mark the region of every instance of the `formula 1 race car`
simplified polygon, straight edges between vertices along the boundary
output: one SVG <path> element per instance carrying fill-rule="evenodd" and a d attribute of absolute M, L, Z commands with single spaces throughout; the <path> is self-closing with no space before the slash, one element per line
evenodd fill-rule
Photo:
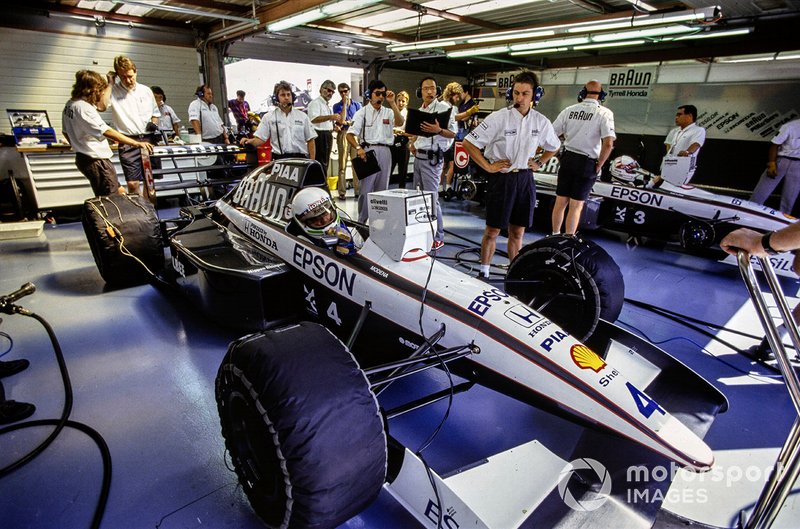
<path fill-rule="evenodd" d="M 216 394 L 223 436 L 241 485 L 256 513 L 272 528 L 334 528 L 358 514 L 385 489 L 425 527 L 513 529 L 532 518 L 545 527 L 648 527 L 671 516 L 659 511 L 660 503 L 628 504 L 622 478 L 613 486 L 607 476 L 622 475 L 632 464 L 643 469 L 672 463 L 701 473 L 713 467 L 714 455 L 702 439 L 717 414 L 728 407 L 724 396 L 700 376 L 658 348 L 612 324 L 621 309 L 624 288 L 618 266 L 598 245 L 572 237 L 549 237 L 525 247 L 510 265 L 505 290 L 443 265 L 425 251 L 431 247 L 431 195 L 403 189 L 370 194 L 370 227 L 342 221 L 365 239 L 362 247 L 348 256 L 336 251 L 327 237 L 314 238 L 292 211 L 293 197 L 310 186 L 324 189 L 326 179 L 318 162 L 304 160 L 283 160 L 255 169 L 216 204 L 182 209 L 180 218 L 161 221 L 160 227 L 171 257 L 159 275 L 215 320 L 253 332 L 232 343 L 218 371 Z M 533 439 L 444 477 L 390 435 L 393 416 L 468 390 L 477 383 L 506 394 L 568 421 L 563 433 Z M 465 381 L 394 409 L 382 409 L 379 396 L 393 381 L 432 367 L 444 369 Z M 127 219 L 117 218 L 114 208 L 94 207 L 108 213 L 103 225 L 125 236 Z M 569 479 L 585 472 L 598 472 L 600 496 L 613 499 L 596 510 L 588 507 L 599 496 L 594 479 Z M 635 483 L 666 493 L 672 478 Z M 599 460 L 609 475 L 597 471 Z"/>
<path fill-rule="evenodd" d="M 643 187 L 654 175 L 640 167 L 634 159 L 628 156 L 620 156 L 610 162 L 611 181 L 597 180 L 585 205 L 580 228 L 589 230 L 600 228 L 677 243 L 686 251 L 710 255 L 736 267 L 736 259 L 719 250 L 718 243 L 729 233 L 737 228 L 744 227 L 763 232 L 778 230 L 793 223 L 796 219 L 772 208 L 733 197 L 711 193 L 690 185 L 675 185 L 665 179 L 657 190 Z M 550 210 L 554 201 L 559 161 L 554 157 L 540 172 L 535 173 L 537 188 L 537 215 L 549 219 Z M 769 258 L 777 274 L 797 278 L 791 270 L 793 255 L 788 252 Z M 752 264 L 759 267 L 755 257 Z"/>

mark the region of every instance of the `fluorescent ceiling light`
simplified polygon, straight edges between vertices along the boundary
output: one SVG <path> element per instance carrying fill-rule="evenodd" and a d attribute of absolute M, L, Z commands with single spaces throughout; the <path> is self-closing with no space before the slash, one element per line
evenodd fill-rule
<path fill-rule="evenodd" d="M 510 45 L 510 49 L 513 51 L 521 51 L 526 50 L 541 49 L 560 46 L 568 46 L 578 44 L 584 44 L 589 42 L 589 37 L 571 37 L 573 38 L 556 39 L 544 40 L 544 41 Z"/>
<path fill-rule="evenodd" d="M 507 32 L 500 34 L 491 35 L 483 37 L 471 38 L 467 39 L 467 43 L 471 44 L 489 42 L 506 40 L 510 39 L 533 38 L 551 36 L 556 33 L 552 30 L 544 30 L 542 31 L 534 31 L 518 33 L 512 32 Z"/>
<path fill-rule="evenodd" d="M 476 55 L 487 55 L 500 53 L 504 53 L 509 51 L 509 47 L 506 45 L 502 46 L 470 49 L 464 50 L 460 50 L 452 52 L 448 52 L 446 56 L 455 58 L 458 57 L 466 57 Z"/>
<path fill-rule="evenodd" d="M 659 36 L 696 31 L 696 29 L 687 26 L 679 25 L 670 26 L 640 30 L 592 35 L 590 39 L 594 42 L 604 42 L 636 38 Z"/>
<path fill-rule="evenodd" d="M 463 5 L 467 2 L 462 1 L 459 2 L 460 7 L 449 8 L 445 7 L 439 7 L 439 2 L 435 1 L 429 3 L 425 2 L 424 6 L 436 9 L 447 10 L 452 13 L 460 15 L 473 15 L 486 12 L 509 8 L 509 0 L 494 0 L 478 2 L 474 2 L 469 5 Z M 524 5 L 543 1 L 541 0 L 515 0 L 512 6 L 517 7 Z"/>
<path fill-rule="evenodd" d="M 720 58 L 719 61 L 721 63 L 738 63 L 761 62 L 765 62 L 774 60 L 776 54 L 772 53 L 767 54 L 763 54 L 746 56 L 735 56 L 727 58 Z"/>
<path fill-rule="evenodd" d="M 781 60 L 800 59 L 800 51 L 785 51 L 780 53 L 776 56 L 776 60 Z"/>
<path fill-rule="evenodd" d="M 688 40 L 723 37 L 733 36 L 747 34 L 752 32 L 753 28 L 749 27 L 747 28 L 737 29 L 733 30 L 713 31 L 702 32 L 690 35 L 685 35 L 677 37 L 673 40 Z"/>
<path fill-rule="evenodd" d="M 267 30 L 271 32 L 275 32 L 287 29 L 314 21 L 325 17 L 326 15 L 322 11 L 320 7 L 315 9 L 273 22 L 267 25 Z"/>
<path fill-rule="evenodd" d="M 581 50 L 603 48 L 610 48 L 643 44 L 648 41 L 642 40 L 625 40 L 627 41 L 615 42 L 598 43 L 578 46 L 574 46 L 572 50 Z"/>
<path fill-rule="evenodd" d="M 352 11 L 378 3 L 381 0 L 341 0 L 335 3 L 327 5 L 321 7 L 323 13 L 330 16 Z"/>
<path fill-rule="evenodd" d="M 456 45 L 456 41 L 448 41 L 440 42 L 423 42 L 399 45 L 387 46 L 387 49 L 392 52 L 400 52 L 434 48 L 452 46 Z"/>
<path fill-rule="evenodd" d="M 706 18 L 706 14 L 701 12 L 686 13 L 659 15 L 634 16 L 618 22 L 606 22 L 595 24 L 566 28 L 567 33 L 578 33 L 600 31 L 615 29 L 628 28 L 673 23 L 694 21 Z"/>
<path fill-rule="evenodd" d="M 523 51 L 511 52 L 510 55 L 513 56 L 531 55 L 536 54 L 542 54 L 558 52 L 564 51 L 568 51 L 570 49 L 567 47 L 555 47 L 553 48 L 549 48 L 534 50 Z"/>

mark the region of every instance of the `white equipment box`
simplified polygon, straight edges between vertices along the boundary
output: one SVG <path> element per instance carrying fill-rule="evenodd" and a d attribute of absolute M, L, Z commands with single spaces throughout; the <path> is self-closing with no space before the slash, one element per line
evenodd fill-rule
<path fill-rule="evenodd" d="M 435 216 L 433 208 L 433 193 L 402 189 L 393 189 L 369 194 L 369 217 L 370 239 L 386 253 L 393 260 L 400 261 L 409 250 L 420 250 L 426 252 L 431 248 L 435 226 Z"/>
<path fill-rule="evenodd" d="M 671 155 L 666 155 L 663 160 L 662 171 L 662 178 L 671 184 L 678 186 L 686 184 L 692 175 L 695 168 L 696 158 L 693 156 L 680 157 Z"/>

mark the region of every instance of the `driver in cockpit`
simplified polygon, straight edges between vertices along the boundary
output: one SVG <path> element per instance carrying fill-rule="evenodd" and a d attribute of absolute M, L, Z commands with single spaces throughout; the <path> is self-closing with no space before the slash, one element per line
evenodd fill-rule
<path fill-rule="evenodd" d="M 363 239 L 357 231 L 349 229 L 339 215 L 328 192 L 318 187 L 311 187 L 300 190 L 292 199 L 292 210 L 294 219 L 310 240 L 320 247 L 333 248 L 341 255 L 352 255 L 358 252 L 363 245 Z"/>

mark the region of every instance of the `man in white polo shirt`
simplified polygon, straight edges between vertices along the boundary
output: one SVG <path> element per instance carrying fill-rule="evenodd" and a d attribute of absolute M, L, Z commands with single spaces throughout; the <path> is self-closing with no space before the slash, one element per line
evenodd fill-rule
<path fill-rule="evenodd" d="M 613 112 L 599 104 L 605 95 L 600 82 L 593 80 L 586 83 L 579 95 L 581 101 L 562 110 L 553 123 L 555 133 L 564 138 L 565 150 L 560 160 L 555 203 L 552 212 L 552 234 L 560 234 L 565 212 L 568 210 L 564 234 L 575 235 L 584 204 L 604 164 L 612 151 L 615 137 Z"/>
<path fill-rule="evenodd" d="M 697 108 L 693 105 L 683 105 L 678 107 L 675 118 L 676 127 L 670 131 L 665 140 L 666 156 L 691 157 L 696 159 L 706 139 L 706 130 L 695 123 L 697 116 Z M 663 180 L 662 176 L 658 176 L 648 183 L 648 187 L 659 188 Z M 687 175 L 684 184 L 688 184 L 696 171 L 696 163 Z"/>
<path fill-rule="evenodd" d="M 262 119 L 252 138 L 242 138 L 241 145 L 252 145 L 258 147 L 270 139 L 273 160 L 288 158 L 306 158 L 315 159 L 315 139 L 317 135 L 312 126 L 311 122 L 305 113 L 293 107 L 294 98 L 291 85 L 285 81 L 281 81 L 274 86 L 273 98 L 277 106 L 273 111 Z"/>
<path fill-rule="evenodd" d="M 800 192 L 800 119 L 795 119 L 781 126 L 777 135 L 772 139 L 768 155 L 767 168 L 761 176 L 750 200 L 762 205 L 782 180 L 783 186 L 780 205 L 780 212 L 791 213 Z"/>
<path fill-rule="evenodd" d="M 450 115 L 447 128 L 443 128 L 437 123 L 430 123 L 423 121 L 420 127 L 422 131 L 432 136 L 423 136 L 413 137 L 409 149 L 415 157 L 413 173 L 413 187 L 426 191 L 431 191 L 434 195 L 434 210 L 437 221 L 437 227 L 431 250 L 436 251 L 444 245 L 443 219 L 438 194 L 438 189 L 444 163 L 444 155 L 451 145 L 458 129 L 454 118 L 452 106 L 442 101 L 437 100 L 437 96 L 440 92 L 434 77 L 424 77 L 417 91 L 423 102 L 420 110 L 435 114 L 447 111 Z"/>
<path fill-rule="evenodd" d="M 229 139 L 218 109 L 213 103 L 213 92 L 210 86 L 206 85 L 200 85 L 195 92 L 196 99 L 191 102 L 188 108 L 188 116 L 195 133 L 200 135 L 203 142 L 215 144 L 229 144 Z"/>
<path fill-rule="evenodd" d="M 330 80 L 325 80 L 320 87 L 320 96 L 315 99 L 308 105 L 307 114 L 317 135 L 315 139 L 315 145 L 316 159 L 323 167 L 324 174 L 328 176 L 328 168 L 333 141 L 333 123 L 341 123 L 341 115 L 333 112 L 330 105 L 330 101 L 336 89 L 335 83 Z"/>
<path fill-rule="evenodd" d="M 388 189 L 389 175 L 391 167 L 391 147 L 394 141 L 394 128 L 403 125 L 403 118 L 395 102 L 395 94 L 387 89 L 386 85 L 381 80 L 371 80 L 368 86 L 368 92 L 369 104 L 357 111 L 353 118 L 353 123 L 347 132 L 346 139 L 350 146 L 356 149 L 356 155 L 366 162 L 368 150 L 374 152 L 380 169 L 378 172 L 360 179 L 360 190 L 358 200 L 358 221 L 365 224 L 368 219 L 368 193 L 376 191 L 382 191 Z M 384 101 L 389 104 L 389 109 L 384 105 Z"/>
<path fill-rule="evenodd" d="M 153 142 L 154 138 L 147 126 L 151 123 L 157 126 L 153 130 L 157 132 L 160 113 L 153 93 L 149 87 L 137 82 L 137 68 L 133 61 L 125 56 L 116 56 L 113 63 L 114 71 L 107 74 L 108 84 L 108 105 L 112 112 L 112 121 L 116 130 L 137 141 Z M 129 193 L 140 193 L 140 182 L 144 176 L 140 149 L 130 144 L 119 144 L 118 155 Z"/>

